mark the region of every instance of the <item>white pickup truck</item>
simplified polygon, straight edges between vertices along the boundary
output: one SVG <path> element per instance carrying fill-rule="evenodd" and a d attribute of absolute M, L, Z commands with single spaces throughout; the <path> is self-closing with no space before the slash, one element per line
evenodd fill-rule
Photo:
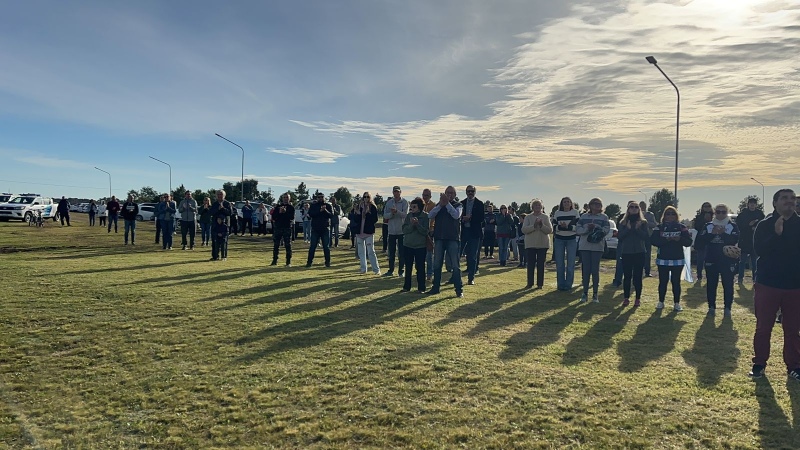
<path fill-rule="evenodd" d="M 41 211 L 42 218 L 55 218 L 57 211 L 57 203 L 54 203 L 53 199 L 48 197 L 43 197 L 38 194 L 20 194 L 7 202 L 0 204 L 0 221 L 16 220 L 29 221 L 37 214 L 37 211 Z"/>

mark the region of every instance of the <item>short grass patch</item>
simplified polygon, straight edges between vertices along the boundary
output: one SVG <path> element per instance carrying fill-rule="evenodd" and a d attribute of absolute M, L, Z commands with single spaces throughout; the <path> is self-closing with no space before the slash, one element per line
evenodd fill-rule
<path fill-rule="evenodd" d="M 208 249 L 183 250 L 163 251 L 153 243 L 153 224 L 139 223 L 136 247 L 122 246 L 122 235 L 83 225 L 84 215 L 74 214 L 73 228 L 49 223 L 42 229 L 0 222 L 0 272 L 5 288 L 0 293 L 0 443 L 10 448 L 555 448 L 799 448 L 800 384 L 787 383 L 781 357 L 782 330 L 776 328 L 768 377 L 756 383 L 747 378 L 754 325 L 751 285 L 737 286 L 733 320 L 705 317 L 705 285 L 684 285 L 685 312 L 655 311 L 657 279 L 646 279 L 643 307 L 621 308 L 621 290 L 609 286 L 613 261 L 605 261 L 600 304 L 578 305 L 579 292 L 556 292 L 551 271 L 544 290 L 524 291 L 525 271 L 483 260 L 476 286 L 465 286 L 466 299 L 455 298 L 451 288 L 434 297 L 400 292 L 401 280 L 360 274 L 348 241 L 333 251 L 332 268 L 323 268 L 321 250 L 312 269 L 303 268 L 308 246 L 295 240 L 294 268 L 271 267 L 272 237 L 232 237 L 228 261 L 211 263 Z"/>

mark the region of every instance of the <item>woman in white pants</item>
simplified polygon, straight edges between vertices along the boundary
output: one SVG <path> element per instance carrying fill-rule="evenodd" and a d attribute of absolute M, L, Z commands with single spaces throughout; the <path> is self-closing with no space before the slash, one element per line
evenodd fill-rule
<path fill-rule="evenodd" d="M 360 202 L 355 208 L 354 213 L 355 224 L 350 223 L 356 233 L 356 242 L 357 252 L 360 262 L 360 273 L 366 273 L 367 269 L 367 260 L 369 260 L 372 272 L 377 275 L 381 274 L 380 269 L 374 247 L 374 241 L 375 225 L 378 220 L 378 212 L 376 207 L 369 192 L 364 192 Z"/>

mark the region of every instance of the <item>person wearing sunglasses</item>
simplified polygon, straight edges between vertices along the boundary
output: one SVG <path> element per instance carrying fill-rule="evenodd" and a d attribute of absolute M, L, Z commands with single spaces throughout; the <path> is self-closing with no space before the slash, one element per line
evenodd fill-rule
<path fill-rule="evenodd" d="M 675 312 L 684 310 L 680 304 L 681 288 L 680 284 L 682 272 L 685 266 L 684 248 L 692 245 L 692 239 L 687 227 L 680 223 L 680 218 L 677 210 L 672 206 L 666 206 L 661 219 L 661 224 L 655 227 L 651 236 L 651 244 L 658 248 L 656 259 L 656 265 L 659 276 L 659 284 L 658 288 L 659 298 L 656 308 L 662 310 L 666 298 L 667 284 L 671 282 Z"/>
<path fill-rule="evenodd" d="M 725 254 L 724 246 L 736 246 L 739 238 L 739 231 L 738 226 L 728 218 L 728 207 L 724 204 L 718 204 L 714 209 L 714 218 L 708 222 L 696 239 L 705 245 L 705 269 L 708 277 L 707 286 L 708 315 L 713 316 L 716 312 L 716 299 L 718 283 L 721 278 L 723 287 L 724 313 L 725 317 L 731 317 L 731 309 L 733 302 L 733 287 L 738 257 L 735 259 Z"/>
<path fill-rule="evenodd" d="M 636 296 L 634 306 L 639 307 L 641 303 L 642 285 L 643 272 L 647 253 L 646 247 L 649 236 L 649 230 L 647 221 L 638 204 L 634 201 L 630 201 L 619 225 L 618 236 L 618 248 L 621 255 L 621 262 L 623 270 L 623 288 L 624 294 L 622 306 L 628 306 L 630 302 L 631 284 L 633 284 Z"/>

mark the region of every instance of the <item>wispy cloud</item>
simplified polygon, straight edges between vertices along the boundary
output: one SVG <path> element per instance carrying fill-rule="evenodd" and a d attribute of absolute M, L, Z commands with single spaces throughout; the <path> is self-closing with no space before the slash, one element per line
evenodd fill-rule
<path fill-rule="evenodd" d="M 291 148 L 287 149 L 269 149 L 268 152 L 292 156 L 301 161 L 310 163 L 323 164 L 330 164 L 335 163 L 337 159 L 346 157 L 347 155 L 340 153 L 327 150 L 323 150 L 302 148 Z"/>

